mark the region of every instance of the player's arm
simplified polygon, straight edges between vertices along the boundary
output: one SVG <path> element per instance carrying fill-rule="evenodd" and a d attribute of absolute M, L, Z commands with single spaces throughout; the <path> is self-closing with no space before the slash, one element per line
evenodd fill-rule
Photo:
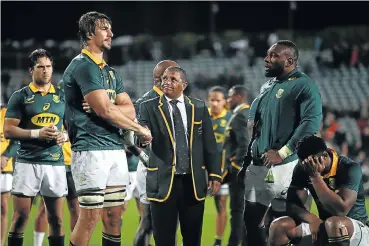
<path fill-rule="evenodd" d="M 335 216 L 346 216 L 356 202 L 357 195 L 362 177 L 362 173 L 361 168 L 356 162 L 352 165 L 348 165 L 346 173 L 347 173 L 347 178 L 345 183 L 339 188 L 337 193 L 329 188 L 323 180 L 323 179 L 320 175 L 316 175 L 310 178 L 313 186 L 318 197 L 321 203 L 328 212 Z"/>
<path fill-rule="evenodd" d="M 81 90 L 85 100 L 98 116 L 110 123 L 123 129 L 132 130 L 139 135 L 150 135 L 149 131 L 136 123 L 131 119 L 120 111 L 119 107 L 112 103 L 109 98 L 101 82 L 100 72 L 96 66 L 92 64 L 88 63 L 81 63 L 73 72 L 74 77 Z"/>
<path fill-rule="evenodd" d="M 22 110 L 23 106 L 23 102 L 22 97 L 19 91 L 13 93 L 13 94 L 9 100 L 7 109 L 4 121 L 4 137 L 8 139 L 15 140 L 22 140 L 35 138 L 39 138 L 45 140 L 53 140 L 57 135 L 57 129 L 52 125 L 44 127 L 40 129 L 23 129 L 19 127 L 23 114 Z"/>
<path fill-rule="evenodd" d="M 245 155 L 246 155 L 249 141 L 248 129 L 248 125 L 247 118 L 243 112 L 240 112 L 233 120 L 232 129 L 235 133 L 236 137 L 237 145 L 235 156 L 235 161 L 238 166 L 242 166 Z"/>
<path fill-rule="evenodd" d="M 202 128 L 203 146 L 204 150 L 205 164 L 209 176 L 209 180 L 213 181 L 214 180 L 220 182 L 222 181 L 221 174 L 221 163 L 219 159 L 219 154 L 217 151 L 217 146 L 213 128 L 209 112 L 205 105 L 203 105 L 203 112 L 202 123 L 200 127 Z M 193 134 L 199 134 L 198 132 Z M 192 150 L 195 151 L 197 150 Z"/>
<path fill-rule="evenodd" d="M 124 88 L 122 79 L 119 73 L 114 70 L 115 75 L 116 79 L 117 89 L 117 94 L 115 102 L 121 112 L 129 118 L 133 120 L 136 118 L 136 114 L 134 106 L 130 97 L 125 91 L 124 93 Z"/>
<path fill-rule="evenodd" d="M 288 190 L 287 194 L 287 198 L 286 209 L 288 214 L 299 223 L 303 222 L 311 224 L 320 218 L 306 210 L 304 204 L 306 203 L 308 194 L 305 186 L 307 185 L 303 183 L 307 181 L 306 176 L 300 165 L 298 163 L 294 169 L 291 183 Z"/>
<path fill-rule="evenodd" d="M 283 159 L 292 154 L 295 149 L 298 142 L 303 137 L 316 134 L 319 130 L 322 117 L 322 103 L 320 94 L 316 85 L 310 82 L 308 83 L 302 84 L 302 87 L 298 93 L 296 99 L 299 105 L 299 110 L 301 118 L 300 123 L 294 132 L 294 133 L 286 145 L 281 148 L 278 152 Z"/>
<path fill-rule="evenodd" d="M 136 116 L 135 108 L 129 95 L 125 92 L 121 93 L 116 96 L 116 104 L 121 112 L 125 115 L 132 120 L 133 120 L 137 117 Z"/>

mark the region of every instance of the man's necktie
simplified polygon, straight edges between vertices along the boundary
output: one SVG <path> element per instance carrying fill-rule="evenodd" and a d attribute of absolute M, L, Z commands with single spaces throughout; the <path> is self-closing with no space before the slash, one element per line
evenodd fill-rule
<path fill-rule="evenodd" d="M 177 105 L 177 103 L 180 101 L 176 100 L 171 100 L 170 102 L 172 106 L 173 117 L 174 125 L 175 136 L 176 156 L 176 174 L 179 174 L 188 173 L 190 169 L 189 166 L 189 149 L 187 143 L 185 128 L 183 122 L 180 111 Z"/>

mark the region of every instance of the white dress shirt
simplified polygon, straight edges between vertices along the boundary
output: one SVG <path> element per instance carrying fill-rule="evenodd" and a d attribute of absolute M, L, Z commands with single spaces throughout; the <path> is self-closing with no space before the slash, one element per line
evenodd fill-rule
<path fill-rule="evenodd" d="M 181 116 L 185 130 L 186 138 L 187 145 L 188 143 L 188 136 L 187 121 L 187 117 L 185 105 L 184 99 L 184 95 L 183 94 L 178 98 L 175 100 L 178 100 L 177 107 L 179 108 L 181 115 Z M 166 96 L 165 97 L 168 102 L 168 106 L 172 124 L 173 136 L 175 140 L 175 130 L 173 116 L 173 105 L 169 102 L 175 99 L 172 99 L 171 99 Z"/>

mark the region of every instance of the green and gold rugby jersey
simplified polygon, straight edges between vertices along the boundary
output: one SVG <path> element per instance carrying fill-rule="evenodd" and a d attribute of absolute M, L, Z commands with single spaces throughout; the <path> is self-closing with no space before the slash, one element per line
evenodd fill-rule
<path fill-rule="evenodd" d="M 123 149 L 124 147 L 120 137 L 119 129 L 115 126 L 93 113 L 87 113 L 83 110 L 82 103 L 86 94 L 95 90 L 105 90 L 107 93 L 112 103 L 114 103 L 117 95 L 124 92 L 123 83 L 119 74 L 112 68 L 107 65 L 105 61 L 98 61 L 91 53 L 84 49 L 79 55 L 74 58 L 64 72 L 62 79 L 64 90 L 66 103 L 65 116 L 68 133 L 73 151 L 106 150 Z"/>
<path fill-rule="evenodd" d="M 215 137 L 216 138 L 217 146 L 219 153 L 221 153 L 223 148 L 223 145 L 225 137 L 225 133 L 228 122 L 230 119 L 232 114 L 228 111 L 225 109 L 223 109 L 221 113 L 218 115 L 213 115 L 210 108 L 208 108 L 211 119 Z"/>
<path fill-rule="evenodd" d="M 323 176 L 324 181 L 330 190 L 337 192 L 342 187 L 352 190 L 357 192 L 357 199 L 351 209 L 346 216 L 353 219 L 360 221 L 365 224 L 367 222 L 368 218 L 365 206 L 365 195 L 362 178 L 362 171 L 360 165 L 347 157 L 339 156 L 333 149 L 328 149 L 332 159 L 332 165 L 329 173 Z M 331 214 L 323 205 L 320 201 L 309 178 L 308 173 L 303 168 L 300 162 L 295 168 L 290 186 L 300 189 L 308 189 L 312 195 L 317 206 L 320 219 L 325 220 L 332 216 L 339 216 L 336 214 Z"/>
<path fill-rule="evenodd" d="M 25 129 L 40 129 L 45 126 L 54 125 L 61 131 L 64 117 L 65 103 L 61 91 L 52 85 L 47 93 L 40 92 L 36 86 L 31 82 L 29 85 L 13 93 L 13 94 L 9 100 L 5 118 L 10 118 L 19 119 L 20 121 L 19 127 Z M 16 161 L 23 163 L 39 164 L 60 165 L 64 165 L 64 160 L 62 151 L 62 147 L 57 145 L 55 140 L 53 141 L 48 141 L 37 139 L 29 139 L 20 141 L 20 147 L 17 153 Z"/>

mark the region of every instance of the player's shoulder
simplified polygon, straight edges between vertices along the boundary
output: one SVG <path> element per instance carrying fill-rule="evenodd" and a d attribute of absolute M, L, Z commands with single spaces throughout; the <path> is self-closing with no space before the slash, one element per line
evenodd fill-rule
<path fill-rule="evenodd" d="M 153 98 L 142 99 L 142 101 L 138 103 L 140 103 L 142 105 L 147 105 L 147 106 L 155 104 L 155 105 L 159 105 L 158 104 L 161 99 L 160 96 L 157 96 Z M 138 98 L 137 102 L 139 100 Z"/>
<path fill-rule="evenodd" d="M 190 103 L 194 104 L 196 106 L 200 107 L 204 107 L 206 108 L 205 102 L 202 100 L 201 99 L 189 96 L 186 96 L 184 97 L 188 99 Z"/>
<path fill-rule="evenodd" d="M 339 156 L 338 161 L 340 166 L 343 167 L 344 170 L 350 169 L 352 168 L 357 169 L 357 168 L 361 170 L 361 168 L 360 164 L 348 157 L 343 156 Z"/>
<path fill-rule="evenodd" d="M 72 60 L 66 69 L 66 72 L 71 72 L 69 73 L 76 72 L 87 72 L 88 70 L 93 71 L 99 71 L 98 68 L 98 66 L 92 61 L 83 55 L 81 53 L 74 58 Z"/>
<path fill-rule="evenodd" d="M 303 72 L 299 71 L 298 71 L 292 75 L 292 76 L 288 78 L 288 81 L 293 81 L 295 84 L 303 86 L 316 86 L 316 83 L 310 76 Z"/>
<path fill-rule="evenodd" d="M 28 94 L 32 94 L 31 90 L 30 89 L 29 85 L 27 85 L 13 92 L 12 96 L 21 96 L 19 97 L 30 95 Z"/>

